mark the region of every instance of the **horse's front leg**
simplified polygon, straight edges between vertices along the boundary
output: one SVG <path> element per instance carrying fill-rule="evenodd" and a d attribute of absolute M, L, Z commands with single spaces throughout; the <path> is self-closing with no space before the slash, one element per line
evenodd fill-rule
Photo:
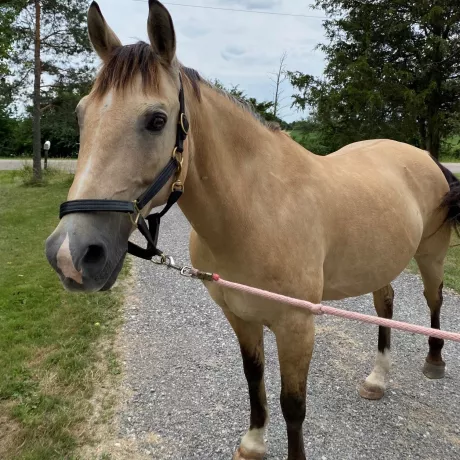
<path fill-rule="evenodd" d="M 224 312 L 232 327 L 239 341 L 243 361 L 244 371 L 248 383 L 250 406 L 250 425 L 249 429 L 242 439 L 239 448 L 234 456 L 234 460 L 259 460 L 263 458 L 266 452 L 266 446 L 264 438 L 265 430 L 268 420 L 268 415 L 267 404 L 264 381 L 264 359 L 263 328 L 263 324 L 243 321 L 228 310 L 224 308 Z"/>
<path fill-rule="evenodd" d="M 282 321 L 272 327 L 276 337 L 279 359 L 282 385 L 280 401 L 287 428 L 288 446 L 288 460 L 306 460 L 302 428 L 306 411 L 306 389 L 307 377 L 314 346 L 314 319 L 312 314 L 293 310 L 284 316 Z"/>

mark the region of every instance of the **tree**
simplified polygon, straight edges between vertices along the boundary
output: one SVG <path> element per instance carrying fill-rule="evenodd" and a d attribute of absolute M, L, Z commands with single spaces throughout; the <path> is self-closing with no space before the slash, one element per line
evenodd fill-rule
<path fill-rule="evenodd" d="M 317 0 L 316 7 L 324 9 L 329 18 L 325 23 L 326 35 L 330 43 L 320 45 L 320 49 L 326 54 L 327 65 L 322 79 L 296 72 L 289 72 L 291 83 L 298 90 L 294 97 L 294 105 L 302 109 L 311 106 L 313 115 L 329 137 L 334 139 L 335 148 L 347 143 L 368 138 L 387 137 L 411 143 L 427 150 L 435 157 L 439 156 L 442 138 L 447 136 L 452 129 L 460 101 L 460 9 L 448 0 L 374 0 L 366 2 L 355 0 Z"/>
<path fill-rule="evenodd" d="M 18 8 L 15 2 L 7 2 L 0 0 L 0 73 L 0 79 L 6 77 L 9 73 L 7 62 L 14 40 L 14 30 L 12 25 L 18 14 Z"/>
<path fill-rule="evenodd" d="M 282 86 L 284 82 L 287 78 L 286 69 L 286 63 L 287 53 L 284 51 L 280 59 L 279 66 L 276 72 L 272 73 L 272 77 L 270 78 L 274 85 L 273 111 L 273 114 L 275 118 L 279 116 L 280 113 L 283 108 L 281 105 L 285 98 L 283 98 L 284 90 Z"/>
<path fill-rule="evenodd" d="M 42 133 L 43 139 L 50 140 L 53 153 L 58 152 L 60 156 L 65 157 L 74 156 L 78 151 L 79 133 L 78 124 L 75 115 L 75 108 L 82 97 L 86 95 L 90 92 L 94 77 L 92 69 L 88 69 L 84 73 L 81 68 L 78 72 L 71 72 L 66 76 L 61 78 L 45 91 L 42 96 Z"/>
<path fill-rule="evenodd" d="M 8 155 L 12 150 L 14 148 L 11 141 L 12 139 L 15 126 L 15 120 L 11 116 L 10 106 L 11 102 L 11 90 L 5 78 L 0 77 L 0 153 L 3 155 Z"/>
<path fill-rule="evenodd" d="M 239 89 L 239 85 L 233 86 L 230 88 L 226 88 L 217 78 L 211 83 L 216 87 L 225 91 L 237 99 L 247 104 L 253 108 L 253 109 L 260 117 L 269 122 L 274 122 L 279 123 L 284 130 L 288 125 L 288 124 L 273 114 L 273 107 L 274 103 L 269 101 L 264 101 L 260 102 L 255 99 L 257 98 L 249 97 L 243 92 L 245 91 Z"/>
<path fill-rule="evenodd" d="M 84 59 L 89 58 L 90 46 L 86 30 L 86 14 L 87 4 L 86 0 L 68 0 L 64 2 L 57 0 L 13 0 L 8 2 L 16 8 L 16 17 L 12 28 L 14 36 L 14 52 L 10 54 L 10 65 L 18 76 L 15 82 L 23 88 L 33 80 L 33 167 L 35 180 L 41 180 L 41 123 L 42 107 L 41 93 L 44 88 L 52 86 L 57 77 L 61 78 L 66 75 L 75 75 L 75 70 L 87 64 Z M 44 86 L 44 77 L 47 77 L 47 84 Z"/>

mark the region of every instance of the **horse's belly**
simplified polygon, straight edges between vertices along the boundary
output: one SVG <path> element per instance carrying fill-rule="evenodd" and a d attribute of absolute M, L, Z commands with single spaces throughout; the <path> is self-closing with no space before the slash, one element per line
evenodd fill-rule
<path fill-rule="evenodd" d="M 334 258 L 334 265 L 325 264 L 324 273 L 323 300 L 337 300 L 349 297 L 354 297 L 373 292 L 389 284 L 403 272 L 416 252 L 422 233 L 421 229 L 415 233 L 412 242 L 408 239 L 395 240 L 387 245 L 376 244 L 374 248 L 370 246 L 359 247 L 358 245 L 354 248 L 349 246 L 341 258 Z"/>

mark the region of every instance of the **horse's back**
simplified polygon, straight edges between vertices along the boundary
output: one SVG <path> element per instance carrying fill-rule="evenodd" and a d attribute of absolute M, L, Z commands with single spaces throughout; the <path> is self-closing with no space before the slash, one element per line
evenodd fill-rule
<path fill-rule="evenodd" d="M 433 210 L 438 208 L 443 196 L 450 190 L 444 174 L 428 152 L 402 142 L 384 139 L 355 142 L 325 157 L 325 162 L 331 171 L 346 171 L 375 193 L 380 193 L 382 188 L 391 188 L 398 194 L 402 194 L 409 200 L 413 199 L 418 206 L 425 222 L 433 215 Z M 348 183 L 347 178 L 341 179 Z"/>
<path fill-rule="evenodd" d="M 328 229 L 327 238 L 328 249 L 324 265 L 325 275 L 325 298 L 341 298 L 347 294 L 352 296 L 378 289 L 392 281 L 407 265 L 426 235 L 432 234 L 442 225 L 443 213 L 438 211 L 442 198 L 449 189 L 448 184 L 441 170 L 428 153 L 407 144 L 388 140 L 372 140 L 351 144 L 323 159 L 324 175 L 323 179 L 328 182 L 329 190 L 325 193 L 323 206 L 327 211 L 324 227 Z"/>

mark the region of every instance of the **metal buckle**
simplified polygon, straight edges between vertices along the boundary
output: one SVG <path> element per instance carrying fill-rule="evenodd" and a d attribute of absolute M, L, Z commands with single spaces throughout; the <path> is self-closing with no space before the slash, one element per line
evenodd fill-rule
<path fill-rule="evenodd" d="M 192 278 L 195 276 L 195 272 L 193 268 L 189 266 L 185 266 L 183 267 L 182 268 L 180 274 L 185 277 Z"/>
<path fill-rule="evenodd" d="M 155 255 L 151 260 L 151 262 L 157 265 L 166 265 L 167 263 L 167 256 L 164 254 L 160 254 L 162 255 Z"/>
<path fill-rule="evenodd" d="M 136 214 L 135 220 L 134 218 L 133 220 L 133 216 L 130 212 L 129 216 L 132 223 L 135 227 L 138 227 L 138 223 L 141 215 L 141 213 L 138 207 L 138 203 L 137 200 L 132 201 Z"/>
<path fill-rule="evenodd" d="M 195 269 L 191 266 L 181 266 L 176 264 L 172 256 L 161 254 L 160 256 L 156 256 L 151 259 L 152 263 L 159 265 L 166 266 L 167 268 L 171 268 L 180 272 L 180 276 L 181 275 L 188 278 L 198 279 L 204 281 L 214 281 L 214 277 L 213 273 L 203 272 Z"/>
<path fill-rule="evenodd" d="M 155 256 L 151 259 L 152 263 L 156 264 L 157 265 L 161 265 L 174 269 L 178 271 L 182 271 L 183 267 L 176 265 L 176 264 L 172 256 L 162 254 L 158 256 Z"/>
<path fill-rule="evenodd" d="M 179 191 L 183 192 L 184 190 L 184 185 L 181 180 L 179 180 L 179 179 L 175 181 L 172 186 L 172 191 L 174 192 Z"/>
<path fill-rule="evenodd" d="M 183 156 L 183 152 L 179 152 L 177 146 L 173 149 L 172 158 L 176 161 L 177 167 L 176 177 L 178 178 L 181 174 L 182 173 L 184 157 Z"/>
<path fill-rule="evenodd" d="M 187 136 L 189 132 L 190 127 L 187 116 L 186 115 L 183 111 L 180 115 L 179 124 L 180 125 L 185 136 Z M 187 123 L 187 129 L 185 125 L 185 124 Z"/>
<path fill-rule="evenodd" d="M 183 156 L 183 152 L 179 152 L 178 149 L 177 145 L 173 150 L 172 157 L 177 163 L 181 168 L 184 160 Z"/>

